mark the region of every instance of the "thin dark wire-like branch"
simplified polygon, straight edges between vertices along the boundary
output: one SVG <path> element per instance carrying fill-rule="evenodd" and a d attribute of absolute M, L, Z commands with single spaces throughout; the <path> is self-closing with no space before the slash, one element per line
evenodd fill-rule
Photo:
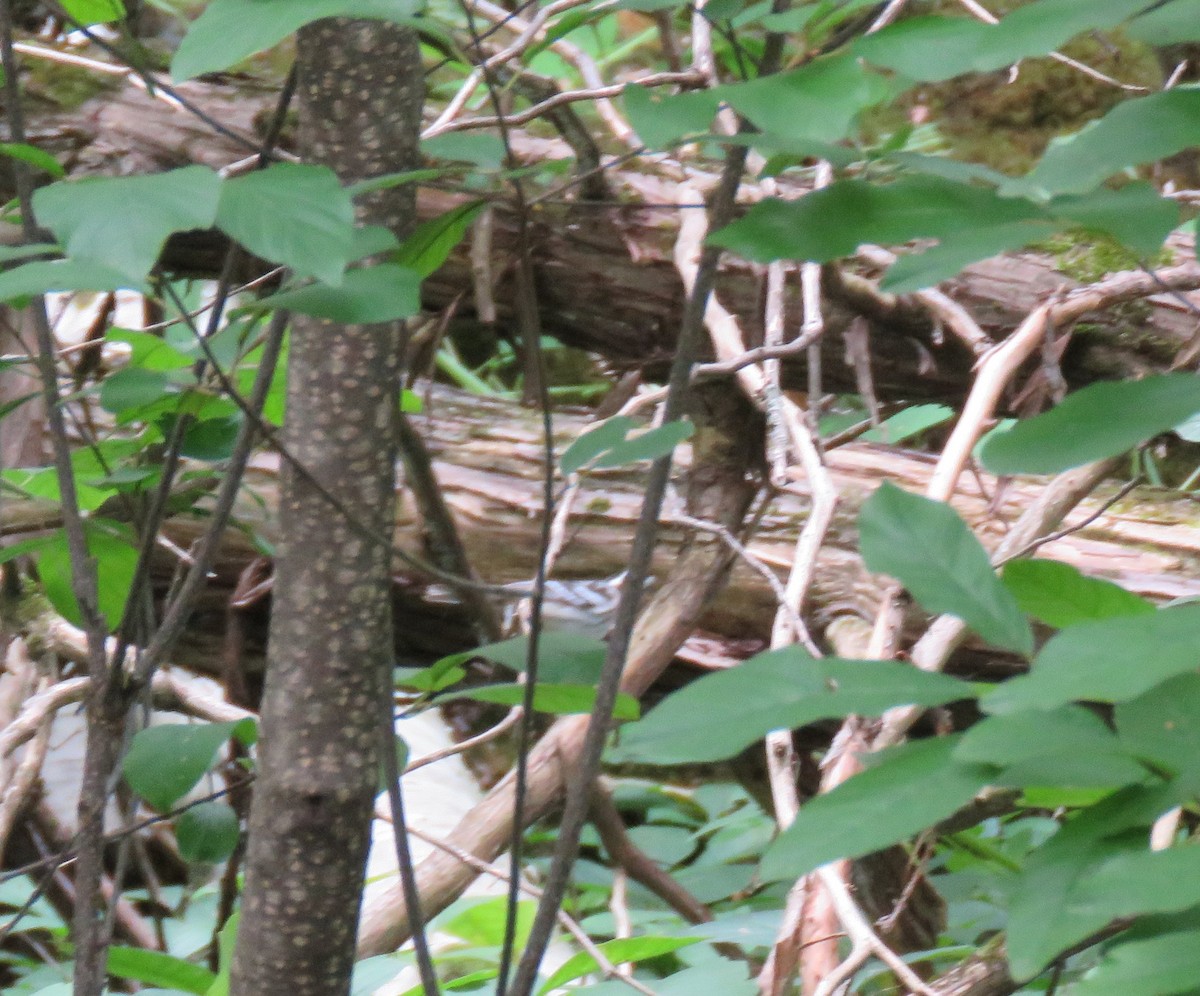
<path fill-rule="evenodd" d="M 505 932 L 501 948 L 496 987 L 497 996 L 505 995 L 515 946 L 522 863 L 523 817 L 528 781 L 528 754 L 533 738 L 534 706 L 539 666 L 539 652 L 548 561 L 553 524 L 555 500 L 554 483 L 555 458 L 552 415 L 541 345 L 541 325 L 532 264 L 532 242 L 529 231 L 529 204 L 519 175 L 510 178 L 517 221 L 518 258 L 517 269 L 517 311 L 524 353 L 524 394 L 528 400 L 536 401 L 541 414 L 543 469 L 542 480 L 543 504 L 536 571 L 530 601 L 530 615 L 521 718 L 518 726 L 514 794 L 514 815 L 510 845 L 510 871 L 506 904 Z M 483 49 L 469 0 L 463 0 L 462 6 L 480 63 L 481 72 L 496 118 L 509 165 L 517 164 L 495 74 Z"/>
<path fill-rule="evenodd" d="M 106 980 L 102 924 L 103 904 L 98 902 L 103 872 L 103 828 L 109 766 L 106 759 L 119 749 L 119 733 L 100 721 L 104 712 L 107 663 L 104 645 L 107 627 L 98 606 L 98 568 L 88 549 L 83 518 L 80 510 L 55 365 L 55 346 L 43 296 L 36 295 L 31 305 L 37 344 L 37 364 L 50 435 L 71 570 L 71 588 L 85 625 L 88 647 L 88 669 L 94 684 L 88 703 L 88 742 L 78 808 L 80 855 L 76 878 L 74 991 L 81 996 L 100 996 Z M 26 139 L 17 66 L 13 49 L 13 21 L 11 0 L 0 0 L 0 60 L 4 73 L 4 90 L 10 140 L 21 145 Z M 26 163 L 14 158 L 13 163 L 25 242 L 36 242 L 36 225 L 32 209 L 32 186 Z"/>

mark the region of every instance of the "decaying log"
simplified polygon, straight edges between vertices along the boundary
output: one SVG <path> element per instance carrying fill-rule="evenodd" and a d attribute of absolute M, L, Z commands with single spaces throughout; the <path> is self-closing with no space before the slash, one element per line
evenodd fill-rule
<path fill-rule="evenodd" d="M 684 291 L 670 255 L 678 225 L 674 183 L 637 160 L 611 172 L 617 203 L 548 198 L 533 211 L 530 231 L 542 324 L 548 334 L 623 366 L 657 369 L 673 349 Z M 192 82 L 179 88 L 188 100 L 226 124 L 242 141 L 215 134 L 196 118 L 130 85 L 104 94 L 72 114 L 42 123 L 36 141 L 58 154 L 73 174 L 153 172 L 196 162 L 219 167 L 245 158 L 255 141 L 254 132 L 274 96 L 269 86 L 239 82 L 237 86 Z M 825 291 L 827 333 L 823 343 L 824 387 L 831 392 L 858 391 L 840 333 L 858 313 L 870 318 L 870 346 L 878 394 L 885 398 L 959 400 L 969 384 L 975 357 L 961 341 L 936 325 L 913 298 L 867 299 L 839 280 L 829 280 Z M 1178 297 L 1164 293 L 1093 316 L 1084 334 L 1074 336 L 1061 361 L 1065 381 L 1072 386 L 1164 368 L 1197 347 L 1195 316 Z M 946 290 L 972 313 L 985 332 L 1002 339 L 1046 295 L 1078 285 L 1057 269 L 1053 257 L 1031 252 L 1004 256 L 968 267 Z M 476 310 L 469 246 L 463 246 L 424 286 L 425 305 L 433 311 L 455 304 L 452 328 L 467 334 L 483 323 Z M 516 340 L 514 317 L 515 222 L 506 206 L 498 203 L 489 248 L 497 331 Z M 749 346 L 761 341 L 763 268 L 729 258 L 723 264 L 716 291 L 723 304 L 741 318 Z M 187 233 L 170 241 L 163 259 L 168 268 L 188 273 L 215 272 L 221 256 L 221 238 L 213 233 Z M 531 162 L 571 156 L 566 144 L 514 131 L 515 152 Z M 428 218 L 463 200 L 463 195 L 423 190 L 420 211 Z M 805 381 L 801 363 L 785 362 L 785 377 L 798 385 Z"/>

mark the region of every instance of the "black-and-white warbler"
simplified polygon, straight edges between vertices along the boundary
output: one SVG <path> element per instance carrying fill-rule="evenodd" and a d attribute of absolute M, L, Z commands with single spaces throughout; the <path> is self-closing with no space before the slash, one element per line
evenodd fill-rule
<path fill-rule="evenodd" d="M 608 578 L 596 580 L 546 580 L 542 611 L 542 629 L 553 632 L 568 632 L 599 639 L 606 636 L 613 623 L 626 571 Z M 527 632 L 532 610 L 533 581 L 522 581 L 505 585 L 512 598 L 503 608 L 502 624 L 507 635 L 516 635 Z M 436 585 L 426 589 L 424 596 L 427 601 L 442 604 L 456 604 L 460 601 L 448 586 Z"/>

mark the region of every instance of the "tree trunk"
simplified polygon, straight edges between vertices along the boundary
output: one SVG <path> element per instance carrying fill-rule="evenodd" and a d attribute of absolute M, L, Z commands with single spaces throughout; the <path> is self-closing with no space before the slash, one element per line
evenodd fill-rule
<path fill-rule="evenodd" d="M 391 665 L 390 550 L 366 539 L 349 517 L 376 533 L 389 531 L 395 500 L 395 423 L 399 386 L 399 339 L 395 325 L 347 326 L 299 316 L 292 323 L 284 444 L 313 477 L 286 467 L 281 478 L 280 547 L 276 562 L 269 662 L 263 699 L 259 767 L 250 819 L 245 892 L 231 983 L 232 993 L 328 995 L 348 991 L 380 754 L 379 703 Z M 423 91 L 417 40 L 410 31 L 378 21 L 323 20 L 300 30 L 298 52 L 301 145 L 310 160 L 330 165 L 345 183 L 415 167 L 416 135 Z M 372 201 L 362 214 L 402 235 L 413 219 L 412 197 L 403 188 L 395 188 Z M 343 508 L 333 509 L 323 492 L 333 493 Z"/>

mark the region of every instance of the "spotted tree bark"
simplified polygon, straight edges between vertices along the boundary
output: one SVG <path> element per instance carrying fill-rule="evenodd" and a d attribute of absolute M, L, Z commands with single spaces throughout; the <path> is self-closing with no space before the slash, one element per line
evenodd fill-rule
<path fill-rule="evenodd" d="M 267 674 L 262 707 L 259 771 L 251 813 L 244 902 L 232 974 L 233 994 L 325 995 L 348 991 L 378 764 L 378 699 L 391 655 L 389 551 L 367 540 L 348 516 L 378 534 L 391 532 L 395 500 L 395 437 L 399 368 L 398 329 L 389 325 L 351 326 L 297 316 L 292 326 L 285 444 L 312 476 L 284 468 L 281 484 L 280 531 Z M 300 140 L 305 159 L 331 166 L 344 182 L 414 168 L 423 85 L 417 43 L 410 32 L 381 22 L 338 19 L 318 22 L 301 31 L 298 45 Z M 415 212 L 411 195 L 402 187 L 368 201 L 362 218 L 404 234 Z M 332 507 L 322 489 L 336 497 L 345 514 Z"/>

